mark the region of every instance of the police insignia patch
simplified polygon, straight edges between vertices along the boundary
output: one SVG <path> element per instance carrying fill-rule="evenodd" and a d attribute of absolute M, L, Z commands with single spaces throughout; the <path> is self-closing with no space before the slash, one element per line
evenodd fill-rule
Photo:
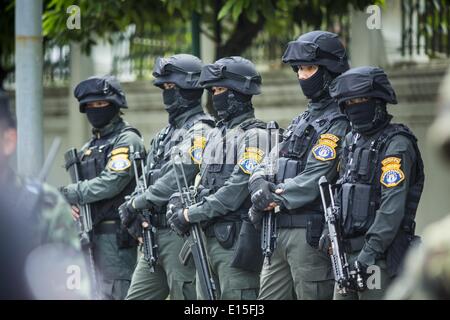
<path fill-rule="evenodd" d="M 114 149 L 111 153 L 111 155 L 114 155 L 112 156 L 119 154 L 128 154 L 129 152 L 129 148 L 127 147 L 122 147 Z"/>
<path fill-rule="evenodd" d="M 128 154 L 120 154 L 112 156 L 107 165 L 110 170 L 118 172 L 123 171 L 127 169 L 131 166 L 131 162 L 128 158 Z"/>
<path fill-rule="evenodd" d="M 380 178 L 380 182 L 386 187 L 389 188 L 394 187 L 398 185 L 405 179 L 405 175 L 401 169 L 401 159 L 397 157 L 387 157 L 382 162 L 382 173 Z"/>
<path fill-rule="evenodd" d="M 338 137 L 332 134 L 322 134 L 317 144 L 313 147 L 312 152 L 315 158 L 321 161 L 327 161 L 332 160 L 336 158 L 336 152 L 335 148 L 337 147 L 337 143 L 340 139 Z"/>
<path fill-rule="evenodd" d="M 192 146 L 190 149 L 190 154 L 193 161 L 197 164 L 201 164 L 203 159 L 203 151 L 206 144 L 206 138 L 202 136 L 196 136 L 198 137 L 194 137 L 193 141 Z"/>
<path fill-rule="evenodd" d="M 238 162 L 238 164 L 242 171 L 247 174 L 251 174 L 256 167 L 257 166 L 261 163 L 264 153 L 263 151 L 255 147 L 248 147 L 250 148 L 246 148 L 244 153 L 241 158 Z"/>

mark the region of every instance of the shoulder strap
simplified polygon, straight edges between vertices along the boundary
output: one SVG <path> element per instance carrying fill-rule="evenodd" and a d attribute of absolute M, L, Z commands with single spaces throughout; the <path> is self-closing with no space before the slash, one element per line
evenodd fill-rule
<path fill-rule="evenodd" d="M 214 119 L 210 116 L 204 113 L 205 112 L 202 112 L 195 114 L 188 119 L 184 124 L 183 127 L 185 130 L 189 130 L 192 127 L 198 122 L 201 122 L 210 125 L 212 128 L 215 124 L 215 123 Z"/>
<path fill-rule="evenodd" d="M 267 125 L 266 122 L 263 121 L 255 118 L 251 118 L 251 119 L 246 120 L 239 124 L 239 128 L 245 131 L 250 129 L 257 128 L 266 129 Z"/>
<path fill-rule="evenodd" d="M 142 135 L 138 129 L 133 127 L 130 125 L 125 125 L 125 127 L 119 132 L 122 133 L 129 131 L 133 132 L 138 135 L 138 136 L 142 138 Z"/>
<path fill-rule="evenodd" d="M 340 120 L 345 120 L 346 116 L 340 112 L 338 108 L 329 107 L 325 113 L 324 115 L 323 115 L 319 118 L 311 122 L 311 124 L 318 133 L 321 132 L 326 131 L 333 125 L 335 121 Z"/>

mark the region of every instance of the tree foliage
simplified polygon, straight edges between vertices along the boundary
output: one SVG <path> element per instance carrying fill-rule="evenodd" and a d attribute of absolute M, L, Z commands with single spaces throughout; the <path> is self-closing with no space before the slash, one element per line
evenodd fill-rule
<path fill-rule="evenodd" d="M 144 30 L 149 27 L 163 31 L 178 23 L 188 24 L 194 11 L 200 15 L 203 23 L 203 32 L 213 39 L 216 45 L 217 57 L 234 54 L 240 54 L 251 44 L 253 39 L 263 30 L 275 35 L 285 34 L 290 32 L 294 25 L 307 25 L 318 28 L 333 15 L 347 14 L 350 4 L 357 9 L 362 9 L 369 4 L 373 4 L 373 0 L 261 0 L 257 1 L 251 0 L 152 0 L 148 1 L 116 0 L 93 1 L 83 0 L 77 2 L 81 9 L 82 21 L 82 30 L 67 30 L 66 25 L 67 16 L 66 8 L 72 4 L 73 0 L 51 0 L 47 4 L 43 19 L 44 35 L 65 42 L 69 40 L 79 41 L 87 51 L 98 38 L 109 38 L 112 33 L 123 31 L 129 24 L 135 24 L 138 30 Z"/>
<path fill-rule="evenodd" d="M 313 28 L 321 28 L 327 20 L 334 15 L 342 15 L 347 13 L 350 5 L 357 9 L 362 9 L 369 4 L 373 4 L 374 0 L 210 0 L 103 0 L 99 1 L 85 0 L 44 0 L 43 17 L 43 32 L 46 40 L 50 40 L 60 44 L 66 44 L 72 41 L 79 42 L 86 53 L 100 39 L 112 40 L 117 39 L 113 35 L 124 31 L 130 25 L 135 25 L 137 35 L 149 33 L 149 29 L 153 34 L 163 33 L 171 42 L 179 42 L 189 38 L 189 27 L 193 11 L 200 15 L 202 23 L 202 32 L 214 41 L 217 57 L 242 54 L 252 43 L 255 38 L 263 31 L 271 36 L 291 39 L 298 35 L 294 34 L 297 26 L 309 26 Z M 2 32 L 0 36 L 0 82 L 11 69 L 6 60 L 11 56 L 14 49 L 14 0 L 0 0 L 2 16 L 0 22 Z M 66 10 L 72 4 L 79 5 L 81 12 L 81 29 L 69 30 L 66 25 L 69 15 Z M 177 30 L 182 25 L 187 35 L 177 34 Z M 375 1 L 375 3 L 381 4 L 385 1 Z"/>

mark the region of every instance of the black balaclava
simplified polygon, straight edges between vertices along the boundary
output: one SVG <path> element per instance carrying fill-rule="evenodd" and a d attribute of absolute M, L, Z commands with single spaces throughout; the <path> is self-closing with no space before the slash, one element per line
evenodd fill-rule
<path fill-rule="evenodd" d="M 376 132 L 383 127 L 390 121 L 391 117 L 387 112 L 385 102 L 377 99 L 370 99 L 363 102 L 357 103 L 344 107 L 344 112 L 351 123 L 352 129 L 357 132 L 364 135 L 370 135 Z"/>
<path fill-rule="evenodd" d="M 86 108 L 86 113 L 88 120 L 94 128 L 102 128 L 111 122 L 112 119 L 118 114 L 119 110 L 119 109 L 116 105 L 112 104 L 109 105 L 105 107 L 95 108 Z"/>
<path fill-rule="evenodd" d="M 252 95 L 248 95 L 229 89 L 222 93 L 212 96 L 213 104 L 214 107 L 220 120 L 227 122 L 234 117 L 249 111 L 253 109 L 251 101 Z"/>
<path fill-rule="evenodd" d="M 306 97 L 314 102 L 316 102 L 329 95 L 328 92 L 328 87 L 331 82 L 337 75 L 330 72 L 325 68 L 323 66 L 319 66 L 318 70 L 309 78 L 305 80 L 299 79 L 299 83 L 303 93 Z"/>
<path fill-rule="evenodd" d="M 204 89 L 182 89 L 176 86 L 170 89 L 164 89 L 162 94 L 163 96 L 163 101 L 165 108 L 169 115 L 169 123 L 173 125 L 176 117 L 183 113 L 191 108 L 200 104 L 200 99 Z"/>

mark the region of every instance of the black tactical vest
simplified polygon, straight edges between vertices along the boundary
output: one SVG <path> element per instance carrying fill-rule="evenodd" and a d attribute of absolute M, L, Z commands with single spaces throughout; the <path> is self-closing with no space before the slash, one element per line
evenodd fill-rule
<path fill-rule="evenodd" d="M 202 112 L 195 114 L 188 118 L 181 128 L 176 128 L 171 125 L 169 125 L 157 135 L 156 141 L 152 141 L 151 143 L 154 147 L 151 154 L 150 152 L 147 159 L 147 180 L 149 185 L 153 185 L 159 178 L 161 169 L 171 158 L 171 151 L 173 147 L 179 144 L 183 141 L 183 137 L 189 129 L 193 127 L 198 121 L 213 127 L 214 125 L 214 120 L 208 115 Z"/>
<path fill-rule="evenodd" d="M 382 174 L 382 164 L 388 144 L 395 135 L 403 135 L 411 141 L 416 153 L 416 161 L 412 168 L 411 175 L 409 179 L 409 189 L 406 202 L 407 206 L 401 228 L 407 235 L 414 235 L 415 224 L 414 220 L 424 185 L 424 171 L 423 162 L 417 144 L 417 139 L 406 126 L 399 124 L 389 124 L 384 130 L 371 137 L 365 138 L 357 134 L 353 134 L 348 137 L 341 162 L 343 173 L 338 182 L 340 186 L 339 200 L 341 208 L 341 220 L 345 239 L 362 236 L 367 232 L 374 221 L 376 212 L 379 208 L 381 203 L 381 192 L 382 188 L 380 178 Z"/>
<path fill-rule="evenodd" d="M 325 107 L 324 112 L 313 117 L 310 112 L 306 111 L 302 114 L 293 120 L 293 122 L 283 134 L 283 140 L 280 145 L 280 149 L 278 163 L 278 171 L 276 177 L 277 183 L 281 183 L 289 178 L 293 178 L 302 173 L 305 169 L 308 157 L 312 149 L 319 139 L 321 134 L 326 133 L 333 124 L 338 120 L 347 119 L 341 112 L 335 102 L 329 101 L 330 106 Z M 291 214 L 312 213 L 323 214 L 321 207 L 321 202 L 318 197 L 314 202 L 300 208 L 284 212 Z"/>
<path fill-rule="evenodd" d="M 127 131 L 133 132 L 141 137 L 140 131 L 128 125 L 124 125 L 124 127 L 118 131 L 114 131 L 102 137 L 93 139 L 86 145 L 88 146 L 79 152 L 81 180 L 88 180 L 96 178 L 105 168 L 114 146 L 120 134 Z M 124 201 L 125 196 L 129 195 L 134 191 L 136 184 L 133 178 L 120 193 L 112 198 L 98 201 L 91 204 L 91 208 L 93 220 L 93 224 L 96 225 L 105 220 L 119 220 L 118 208 Z"/>
<path fill-rule="evenodd" d="M 238 134 L 254 128 L 266 129 L 266 123 L 260 120 L 253 118 L 244 121 L 238 125 L 239 130 L 235 130 L 236 135 L 232 137 L 226 135 L 227 129 L 224 127 L 215 129 L 214 136 L 208 136 L 208 145 L 210 144 L 216 148 L 211 149 L 212 154 L 212 158 L 217 159 L 214 153 L 222 155 L 223 156 L 223 160 L 216 163 L 208 163 L 202 168 L 201 177 L 201 187 L 207 190 L 209 194 L 212 194 L 222 187 L 230 177 L 238 161 L 238 147 Z M 228 214 L 225 216 L 220 218 L 214 219 L 214 222 L 223 221 L 240 221 L 242 216 L 246 217 L 251 204 L 250 196 L 249 196 L 238 211 Z M 217 147 L 222 148 L 223 149 L 219 151 Z M 224 140 L 226 136 L 227 141 Z M 204 152 L 208 151 L 206 148 Z"/>

